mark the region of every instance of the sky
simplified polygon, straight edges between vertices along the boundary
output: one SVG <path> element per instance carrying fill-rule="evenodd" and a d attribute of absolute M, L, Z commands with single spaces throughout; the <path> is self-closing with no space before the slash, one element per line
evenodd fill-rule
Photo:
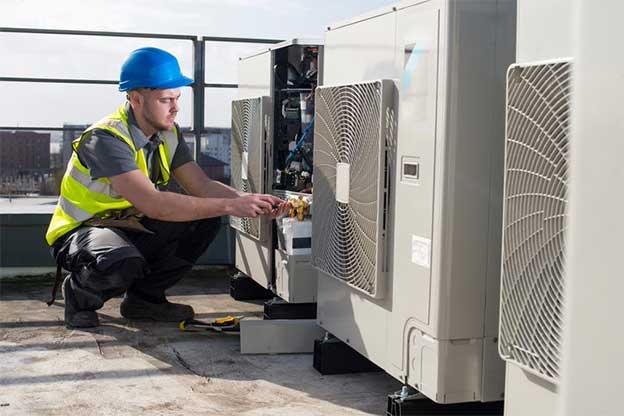
<path fill-rule="evenodd" d="M 317 0 L 313 1 L 291 0 L 77 0 L 0 0 L 0 27 L 152 33 L 282 39 L 301 37 L 323 38 L 326 27 L 366 12 L 396 3 L 388 0 Z M 131 50 L 144 46 L 157 46 L 168 50 L 177 56 L 185 73 L 192 77 L 192 42 L 82 36 L 17 34 L 0 33 L 0 77 L 45 77 L 56 78 L 117 79 L 121 64 Z M 64 123 L 84 124 L 92 122 L 113 111 L 124 99 L 114 86 L 0 82 L 0 91 L 3 98 L 0 108 L 0 126 L 60 126 Z M 206 43 L 206 82 L 237 83 L 237 58 L 261 49 L 263 45 L 221 44 Z M 236 96 L 236 90 L 208 89 L 206 93 L 206 124 L 215 127 L 229 126 L 229 104 Z M 183 125 L 191 125 L 191 88 L 182 88 L 182 108 L 177 120 Z"/>

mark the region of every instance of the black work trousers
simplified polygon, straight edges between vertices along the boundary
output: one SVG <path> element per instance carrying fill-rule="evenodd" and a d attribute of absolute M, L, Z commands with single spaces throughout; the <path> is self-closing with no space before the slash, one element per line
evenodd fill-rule
<path fill-rule="evenodd" d="M 184 273 L 189 270 L 214 239 L 219 229 L 220 219 L 215 218 L 186 222 L 168 222 L 145 218 L 140 222 L 154 234 L 119 229 L 82 226 L 59 240 L 53 247 L 52 251 L 57 263 L 70 272 L 70 282 L 73 295 L 71 308 L 77 311 L 97 310 L 110 298 L 126 293 L 130 297 L 136 297 L 152 303 L 166 302 L 165 291 L 179 281 Z"/>

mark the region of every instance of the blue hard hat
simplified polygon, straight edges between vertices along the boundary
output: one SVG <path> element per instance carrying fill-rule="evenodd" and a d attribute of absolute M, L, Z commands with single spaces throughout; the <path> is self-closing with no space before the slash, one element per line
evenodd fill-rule
<path fill-rule="evenodd" d="M 187 77 L 182 74 L 177 59 L 171 54 L 161 49 L 150 47 L 145 47 L 133 51 L 122 65 L 120 74 L 119 91 L 127 91 L 138 88 L 146 88 L 169 89 L 185 86 L 192 84 L 193 80 Z"/>

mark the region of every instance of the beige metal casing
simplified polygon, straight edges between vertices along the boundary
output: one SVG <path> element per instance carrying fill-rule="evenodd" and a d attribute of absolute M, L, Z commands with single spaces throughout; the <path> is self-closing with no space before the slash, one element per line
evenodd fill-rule
<path fill-rule="evenodd" d="M 435 401 L 445 403 L 480 400 L 499 400 L 503 392 L 503 363 L 497 355 L 496 346 L 500 258 L 500 238 L 505 69 L 514 59 L 515 1 L 402 1 L 393 8 L 382 9 L 333 27 L 326 33 L 325 54 L 325 85 L 352 83 L 384 78 L 395 80 L 399 95 L 398 139 L 394 163 L 389 225 L 389 265 L 386 293 L 379 299 L 372 299 L 327 276 L 319 276 L 318 317 L 320 325 L 399 379 L 415 387 Z M 402 176 L 403 163 L 418 163 L 420 176 L 416 179 Z"/>
<path fill-rule="evenodd" d="M 238 99 L 260 96 L 271 96 L 272 87 L 271 70 L 273 64 L 272 55 L 269 48 L 260 52 L 239 59 L 239 63 L 238 68 L 239 72 L 238 89 Z"/>
<path fill-rule="evenodd" d="M 521 63 L 525 62 L 550 61 L 565 58 L 574 57 L 575 46 L 574 39 L 574 24 L 578 1 L 571 2 L 567 0 L 523 0 L 518 2 L 517 35 L 517 49 L 516 62 Z M 558 395 L 558 386 L 529 373 L 512 363 L 506 363 L 505 416 L 523 416 L 527 415 L 542 416 L 551 416 L 556 414 Z M 569 142 L 574 143 L 573 137 Z"/>
<path fill-rule="evenodd" d="M 553 384 L 541 378 L 522 369 L 518 366 L 511 363 L 506 363 L 506 381 L 505 404 L 504 416 L 509 416 L 553 416 L 557 415 L 558 388 Z"/>
<path fill-rule="evenodd" d="M 620 356 L 624 339 L 621 330 L 624 313 L 622 267 L 622 237 L 624 233 L 622 184 L 624 180 L 624 166 L 621 161 L 624 150 L 624 120 L 622 112 L 624 54 L 614 53 L 609 39 L 622 39 L 624 32 L 622 21 L 624 2 L 613 0 L 599 2 L 577 1 L 575 59 L 573 114 L 570 168 L 574 175 L 571 183 L 569 221 L 569 270 L 566 290 L 561 391 L 557 416 L 582 416 L 587 415 L 618 416 L 623 414 L 622 395 L 624 384 L 621 377 L 624 367 Z"/>
<path fill-rule="evenodd" d="M 258 241 L 240 232 L 236 231 L 235 242 L 235 267 L 253 279 L 265 288 L 271 284 L 273 255 L 272 240 L 273 240 L 271 222 L 262 217 L 261 224 L 264 234 L 263 241 Z M 272 87 L 271 70 L 274 61 L 269 49 L 239 60 L 239 99 L 261 96 L 271 96 Z M 265 187 L 260 191 L 265 193 L 271 189 L 270 176 L 265 174 Z M 266 138 L 267 144 L 270 145 L 272 137 L 271 126 L 263 126 L 269 133 Z M 271 107 L 267 112 L 268 118 L 267 123 L 271 123 L 273 111 Z M 271 156 L 270 152 L 265 152 L 265 161 L 270 164 Z"/>
<path fill-rule="evenodd" d="M 275 264 L 276 276 L 275 293 L 281 298 L 287 300 L 292 303 L 312 303 L 316 302 L 317 292 L 317 275 L 316 271 L 312 266 L 310 255 L 289 255 L 285 252 L 279 249 L 275 251 Z"/>
<path fill-rule="evenodd" d="M 574 50 L 574 20 L 575 2 L 570 0 L 520 0 L 517 7 L 517 35 L 516 62 L 521 63 L 556 59 L 573 56 Z"/>

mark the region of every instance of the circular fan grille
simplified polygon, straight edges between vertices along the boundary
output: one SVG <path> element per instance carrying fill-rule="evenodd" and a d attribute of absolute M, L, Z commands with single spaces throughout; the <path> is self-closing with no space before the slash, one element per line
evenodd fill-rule
<path fill-rule="evenodd" d="M 231 158 L 231 183 L 234 188 L 241 191 L 256 193 L 261 192 L 261 187 L 262 158 L 260 141 L 262 141 L 262 116 L 261 97 L 233 101 L 232 106 Z M 230 217 L 230 224 L 234 228 L 257 239 L 260 239 L 260 218 L 248 218 Z M 248 155 L 247 179 L 243 179 L 243 153 Z"/>
<path fill-rule="evenodd" d="M 378 280 L 380 276 L 383 232 L 381 219 L 383 215 L 383 194 L 384 156 L 385 126 L 383 121 L 381 81 L 343 86 L 318 88 L 317 95 L 314 159 L 315 163 L 314 192 L 314 212 L 312 253 L 315 266 L 329 275 L 344 281 L 372 296 L 378 296 Z M 336 202 L 336 163 L 350 164 L 349 186 L 350 190 L 348 203 Z"/>
<path fill-rule="evenodd" d="M 505 186 L 501 328 L 501 352 L 506 358 L 538 373 L 548 380 L 556 382 L 559 376 L 565 254 L 564 236 L 567 222 L 566 216 L 568 173 L 568 155 L 571 66 L 569 62 L 512 67 L 509 73 L 508 81 Z"/>

